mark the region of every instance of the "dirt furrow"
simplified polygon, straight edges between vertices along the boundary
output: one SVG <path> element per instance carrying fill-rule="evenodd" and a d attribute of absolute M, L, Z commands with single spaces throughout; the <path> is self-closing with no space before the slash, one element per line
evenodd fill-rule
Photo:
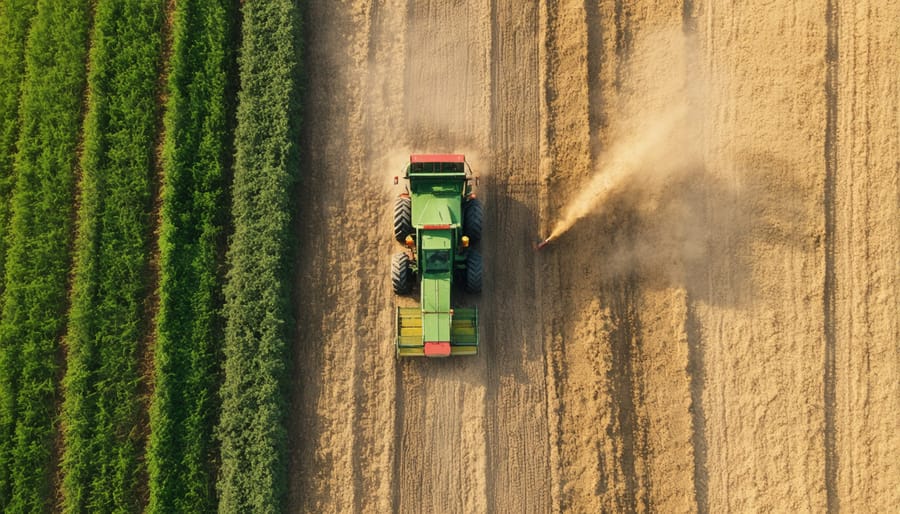
<path fill-rule="evenodd" d="M 705 42 L 711 96 L 705 126 L 707 192 L 704 199 L 710 234 L 707 280 L 697 288 L 696 315 L 700 324 L 706 369 L 704 402 L 708 443 L 709 511 L 807 508 L 825 510 L 822 364 L 824 360 L 821 304 L 823 269 L 821 193 L 825 177 L 822 148 L 826 122 L 823 56 L 828 28 L 819 2 L 784 2 L 762 10 L 742 5 L 717 3 L 703 15 L 714 17 L 697 40 Z"/>
<path fill-rule="evenodd" d="M 344 4 L 313 3 L 307 7 L 308 22 L 316 27 L 307 43 L 306 68 L 325 71 L 310 74 L 306 103 L 322 107 L 307 114 L 316 124 L 307 128 L 301 148 L 306 159 L 301 182 L 298 234 L 301 249 L 298 264 L 298 338 L 295 365 L 296 387 L 291 431 L 301 435 L 292 448 L 290 500 L 295 510 L 330 511 L 360 510 L 364 505 L 386 505 L 389 486 L 390 444 L 379 444 L 379 434 L 392 431 L 392 396 L 387 393 L 393 385 L 391 349 L 372 340 L 375 335 L 389 331 L 390 321 L 386 293 L 372 277 L 381 277 L 388 261 L 382 257 L 382 242 L 368 234 L 388 234 L 386 210 L 383 204 L 383 183 L 369 179 L 372 173 L 366 160 L 366 84 L 357 77 L 365 76 L 369 50 L 370 3 L 361 0 Z"/>
<path fill-rule="evenodd" d="M 78 134 L 76 141 L 73 171 L 74 176 L 73 187 L 73 204 L 70 212 L 72 227 L 77 227 L 77 221 L 81 206 L 81 200 L 83 193 L 83 170 L 81 164 L 84 152 L 84 122 L 88 109 L 91 92 L 85 81 L 83 92 Z M 61 462 L 64 451 L 64 434 L 65 430 L 60 421 L 56 428 L 50 462 L 52 490 L 55 492 L 51 512 L 60 512 L 63 501 L 63 494 L 62 490 L 63 476 Z M 54 383 L 58 385 L 53 413 L 57 416 L 61 416 L 64 397 L 64 393 L 62 385 L 68 361 L 68 345 L 65 335 L 61 335 L 57 353 L 57 361 L 59 365 L 57 378 Z M 94 25 L 95 5 L 86 12 L 89 17 L 87 37 L 85 44 L 88 49 L 85 53 L 85 77 L 90 76 L 91 64 L 89 43 L 94 37 Z M 70 265 L 66 288 L 66 302 L 64 312 L 69 313 L 73 300 L 73 291 L 75 276 L 74 267 Z M 73 236 L 67 250 L 69 255 L 74 256 L 75 241 Z"/>
<path fill-rule="evenodd" d="M 612 134 L 636 133 L 634 147 L 656 130 L 658 119 L 673 115 L 675 120 L 661 145 L 667 151 L 659 161 L 650 153 L 644 166 L 633 179 L 636 186 L 634 196 L 623 195 L 622 211 L 632 211 L 635 219 L 631 226 L 622 224 L 629 263 L 626 268 L 636 283 L 633 302 L 631 356 L 635 363 L 630 368 L 633 403 L 633 450 L 636 454 L 635 475 L 638 488 L 629 507 L 641 511 L 689 512 L 698 510 L 694 442 L 704 438 L 692 430 L 691 401 L 696 397 L 691 386 L 687 291 L 691 286 L 691 267 L 696 265 L 703 240 L 697 221 L 695 184 L 702 181 L 703 170 L 695 155 L 696 122 L 690 110 L 693 85 L 689 80 L 693 42 L 685 33 L 685 5 L 680 1 L 668 1 L 646 6 L 639 2 L 627 2 L 622 11 L 628 16 L 620 20 L 620 38 L 628 41 L 626 55 L 621 52 L 619 98 Z M 687 117 L 670 113 L 688 111 Z M 668 169 L 667 162 L 680 163 Z"/>
<path fill-rule="evenodd" d="M 824 269 L 823 292 L 824 371 L 823 375 L 824 403 L 824 476 L 826 491 L 826 508 L 829 513 L 839 513 L 839 502 L 837 484 L 838 458 L 836 446 L 836 351 L 835 314 L 836 286 L 835 263 L 835 214 L 837 159 L 839 40 L 839 24 L 837 0 L 828 0 L 826 7 L 827 35 L 825 54 L 826 74 L 825 81 L 826 123 L 824 139 L 825 174 L 824 185 Z"/>
<path fill-rule="evenodd" d="M 636 303 L 637 290 L 636 277 L 632 275 L 613 282 L 616 293 L 611 298 L 609 323 L 612 328 L 608 340 L 612 352 L 608 382 L 608 395 L 606 407 L 612 419 L 606 435 L 611 436 L 616 459 L 613 484 L 618 490 L 614 498 L 616 512 L 649 512 L 652 487 L 649 471 L 651 457 L 648 442 L 648 422 L 645 416 L 645 394 L 641 366 L 643 355 L 642 325 Z"/>
<path fill-rule="evenodd" d="M 599 306 L 571 287 L 571 280 L 584 280 L 591 267 L 585 262 L 575 262 L 561 240 L 556 247 L 547 248 L 541 255 L 542 291 L 549 296 L 544 302 L 544 336 L 547 340 L 550 380 L 551 428 L 554 432 L 553 473 L 554 501 L 558 509 L 567 510 L 597 502 L 597 474 L 601 471 L 600 452 L 603 442 L 601 427 L 605 425 L 593 398 L 598 387 L 596 375 L 604 372 L 609 352 L 601 342 L 604 327 L 579 320 L 582 309 Z M 546 130 L 544 182 L 549 192 L 546 212 L 550 218 L 558 213 L 566 197 L 579 186 L 570 179 L 584 178 L 590 170 L 590 140 L 587 55 L 587 22 L 584 5 L 548 0 L 544 4 L 542 38 L 544 42 L 543 83 L 546 105 L 543 122 Z M 561 297 L 558 292 L 571 290 L 573 298 Z M 598 427 L 598 430 L 577 430 L 585 426 Z M 572 275 L 561 273 L 563 269 L 572 270 Z"/>
<path fill-rule="evenodd" d="M 578 241 L 592 241 L 602 249 L 627 236 L 633 220 L 626 214 L 605 219 L 590 217 L 563 238 L 546 257 L 544 289 L 563 301 L 551 301 L 544 311 L 549 312 L 549 338 L 557 420 L 558 462 L 554 463 L 559 481 L 559 504 L 562 509 L 589 509 L 634 510 L 649 503 L 647 422 L 637 410 L 643 401 L 640 379 L 640 327 L 635 306 L 635 277 L 627 271 L 620 274 L 604 269 L 604 252 L 591 253 L 574 251 Z M 608 136 L 598 122 L 606 117 L 605 108 L 619 108 L 622 61 L 628 55 L 631 38 L 626 6 L 618 2 L 589 9 L 572 4 L 548 2 L 545 38 L 547 42 L 548 148 L 549 171 L 548 180 L 552 195 L 550 214 L 558 213 L 578 188 L 596 171 L 595 157 L 602 154 Z M 586 51 L 595 46 L 610 52 L 590 59 Z M 609 67 L 599 66 L 598 59 Z"/>
<path fill-rule="evenodd" d="M 685 327 L 688 350 L 688 362 L 687 371 L 690 377 L 691 402 L 689 410 L 691 417 L 691 444 L 690 449 L 693 453 L 693 466 L 694 504 L 698 513 L 705 514 L 709 512 L 709 486 L 707 427 L 707 420 L 706 411 L 703 401 L 704 392 L 706 388 L 705 377 L 706 370 L 705 349 L 702 342 L 703 338 L 695 310 L 694 298 L 688 293 L 685 299 Z"/>
<path fill-rule="evenodd" d="M 489 266 L 481 312 L 484 357 L 488 363 L 486 409 L 487 421 L 488 509 L 497 512 L 545 512 L 550 510 L 549 473 L 543 345 L 541 334 L 542 305 L 537 292 L 536 255 L 529 249 L 539 230 L 536 214 L 541 196 L 539 140 L 539 10 L 537 4 L 515 5 L 503 2 L 492 2 L 491 47 L 491 154 L 483 183 L 488 210 L 486 220 L 489 237 L 482 248 Z"/>
<path fill-rule="evenodd" d="M 548 290 L 566 291 L 550 335 L 558 416 L 561 506 L 576 509 L 602 508 L 619 511 L 696 510 L 693 483 L 694 454 L 692 450 L 691 383 L 688 370 L 687 314 L 683 257 L 678 246 L 686 243 L 666 231 L 686 231 L 670 219 L 687 199 L 677 190 L 683 186 L 662 174 L 669 198 L 630 170 L 623 184 L 609 196 L 608 204 L 560 239 L 547 272 L 557 280 Z M 558 213 L 574 193 L 595 173 L 617 173 L 608 168 L 610 155 L 629 156 L 620 148 L 648 146 L 642 131 L 655 130 L 656 120 L 683 98 L 687 53 L 682 33 L 683 7 L 678 1 L 651 7 L 620 1 L 580 7 L 550 5 L 547 34 L 549 58 L 548 102 L 550 185 L 558 199 L 552 209 Z M 579 243 L 590 241 L 595 252 L 579 252 Z M 640 164 L 646 157 L 636 153 L 627 159 Z M 645 206 L 648 201 L 660 204 L 659 212 Z M 590 55 L 578 54 L 591 48 Z M 599 427 L 590 432 L 584 426 Z"/>
<path fill-rule="evenodd" d="M 698 297 L 708 275 L 705 266 L 696 261 L 684 269 L 685 311 L 684 327 L 687 346 L 687 371 L 690 383 L 690 399 L 691 435 L 690 448 L 693 458 L 693 504 L 699 514 L 709 513 L 709 481 L 706 407 L 703 402 L 706 389 L 706 350 L 702 329 L 697 317 Z M 705 130 L 704 121 L 707 109 L 704 89 L 711 87 L 709 77 L 711 70 L 705 70 L 698 31 L 701 15 L 711 16 L 711 12 L 705 12 L 702 5 L 690 0 L 684 0 L 682 4 L 682 31 L 684 35 L 684 79 L 687 91 L 685 97 L 687 108 L 686 124 L 693 127 L 693 133 L 702 136 Z M 710 227 L 709 210 L 702 207 L 703 201 L 693 201 L 696 219 L 700 219 L 705 227 Z M 701 176 L 706 175 L 703 162 L 704 149 L 697 148 L 698 172 Z M 709 192 L 702 184 L 695 188 L 695 195 L 702 196 Z M 710 233 L 708 229 L 698 231 L 702 241 L 708 241 Z M 690 87 L 699 82 L 706 87 Z M 708 242 L 702 246 L 709 249 Z"/>
<path fill-rule="evenodd" d="M 395 450 L 400 461 L 395 486 L 399 489 L 399 503 L 394 507 L 401 511 L 481 512 L 487 509 L 488 490 L 486 434 L 489 430 L 485 405 L 487 362 L 484 357 L 440 362 L 415 360 L 397 363 L 401 390 L 398 394 L 403 400 L 402 436 Z M 404 117 L 408 152 L 465 152 L 476 170 L 488 166 L 490 134 L 491 50 L 491 3 L 486 0 L 474 3 L 434 1 L 408 3 L 406 21 L 408 27 L 404 71 Z M 464 299 L 456 300 L 481 305 L 478 298 Z M 486 269 L 490 277 L 490 262 Z"/>
<path fill-rule="evenodd" d="M 900 69 L 900 39 L 893 21 L 900 17 L 900 6 L 870 1 L 836 3 L 832 18 L 836 17 L 837 57 L 834 82 L 836 99 L 834 187 L 833 222 L 834 351 L 835 365 L 834 465 L 837 506 L 844 511 L 876 512 L 890 510 L 900 503 L 900 467 L 896 458 L 900 445 L 898 414 L 900 410 L 900 331 L 897 312 L 900 295 L 900 249 L 898 225 L 900 218 L 900 188 L 898 176 L 900 91 L 896 79 Z"/>
<path fill-rule="evenodd" d="M 169 96 L 168 79 L 171 69 L 171 59 L 173 40 L 174 0 L 167 0 L 164 9 L 164 21 L 161 25 L 161 38 L 162 46 L 158 64 L 159 71 L 156 85 L 157 101 L 155 117 L 156 139 L 154 143 L 155 152 L 151 161 L 150 184 L 150 198 L 151 202 L 149 236 L 146 242 L 146 252 L 149 257 L 145 274 L 147 284 L 146 295 L 143 300 L 144 320 L 145 325 L 141 329 L 140 341 L 137 346 L 139 382 L 138 393 L 141 402 L 138 425 L 144 427 L 140 443 L 143 458 L 146 459 L 150 436 L 150 407 L 155 385 L 154 359 L 158 337 L 158 327 L 156 323 L 160 305 L 160 237 L 162 222 L 162 191 L 164 187 L 165 173 L 163 167 L 163 149 L 166 136 L 164 122 L 164 114 Z M 146 506 L 149 502 L 150 493 L 148 487 L 149 477 L 147 468 L 143 465 L 140 470 L 140 478 L 137 492 L 141 499 L 140 504 Z"/>

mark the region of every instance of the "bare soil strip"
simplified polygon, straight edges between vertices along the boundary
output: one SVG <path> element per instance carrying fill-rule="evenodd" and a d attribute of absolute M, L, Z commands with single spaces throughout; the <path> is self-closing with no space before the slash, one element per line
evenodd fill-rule
<path fill-rule="evenodd" d="M 897 305 L 900 285 L 898 92 L 900 38 L 889 22 L 900 18 L 900 9 L 873 2 L 777 1 L 766 9 L 737 3 L 633 0 L 506 2 L 320 0 L 309 3 L 304 178 L 299 194 L 298 331 L 292 413 L 291 511 L 500 512 L 593 511 L 664 512 L 793 511 L 887 511 L 900 502 L 899 466 L 900 359 Z M 479 173 L 486 209 L 485 294 L 460 300 L 479 305 L 483 346 L 476 359 L 394 361 L 393 307 L 417 302 L 391 295 L 387 270 L 395 246 L 390 235 L 391 181 L 410 152 L 465 152 Z M 597 170 L 620 134 L 643 128 L 641 115 L 669 109 L 664 88 L 678 91 L 688 113 L 684 132 L 702 142 L 683 149 L 701 154 L 689 172 L 635 195 L 618 194 L 539 254 L 528 249 Z"/>
<path fill-rule="evenodd" d="M 141 429 L 141 461 L 144 462 L 149 438 L 149 411 L 154 389 L 155 377 L 154 358 L 158 333 L 156 319 L 159 311 L 160 255 L 160 241 L 162 197 L 164 175 L 162 154 L 165 138 L 164 113 L 168 98 L 168 79 L 171 68 L 170 61 L 172 52 L 175 0 L 167 0 L 165 5 L 164 20 L 160 27 L 162 46 L 158 64 L 159 70 L 157 83 L 156 138 L 154 145 L 155 149 L 151 165 L 150 191 L 152 206 L 149 218 L 149 236 L 147 240 L 147 253 L 149 257 L 147 262 L 146 297 L 144 301 L 144 324 L 140 341 L 137 350 L 139 360 L 138 371 L 141 378 L 138 388 L 138 395 L 141 405 L 138 416 L 138 425 Z M 143 463 L 139 470 L 138 491 L 141 505 L 146 506 L 149 501 L 149 478 L 147 466 Z"/>
<path fill-rule="evenodd" d="M 382 208 L 378 183 L 373 183 L 365 155 L 365 81 L 353 78 L 365 76 L 369 39 L 369 2 L 357 1 L 346 5 L 329 3 L 330 9 L 308 7 L 307 27 L 317 27 L 309 33 L 305 69 L 326 71 L 310 74 L 306 104 L 318 107 L 305 113 L 319 130 L 306 132 L 302 154 L 308 166 L 303 170 L 300 196 L 298 286 L 301 292 L 295 374 L 297 378 L 291 430 L 305 435 L 294 448 L 291 460 L 290 503 L 304 511 L 350 511 L 360 509 L 387 476 L 374 464 L 389 455 L 387 447 L 370 443 L 376 434 L 391 433 L 390 403 L 378 405 L 378 398 L 387 398 L 393 379 L 378 372 L 394 359 L 389 348 L 372 340 L 390 318 L 383 299 L 389 289 L 377 287 L 370 279 L 381 275 L 381 243 L 378 237 Z"/>
<path fill-rule="evenodd" d="M 836 290 L 835 259 L 835 216 L 837 156 L 839 43 L 839 24 L 837 0 L 828 0 L 826 9 L 827 37 L 825 54 L 826 66 L 825 91 L 826 107 L 826 123 L 824 139 L 825 167 L 824 192 L 824 258 L 823 313 L 825 345 L 824 376 L 824 444 L 826 500 L 826 508 L 829 513 L 839 512 L 840 507 L 837 486 L 838 457 L 836 446 L 836 367 L 835 298 Z"/>
<path fill-rule="evenodd" d="M 55 492 L 55 498 L 51 505 L 51 512 L 60 512 L 63 503 L 62 488 L 62 469 L 60 464 L 64 450 L 64 429 L 61 418 L 64 395 L 62 381 L 66 374 L 66 368 L 68 360 L 68 347 L 65 334 L 61 334 L 57 351 L 58 373 L 55 381 L 56 387 L 56 397 L 54 407 L 54 411 L 60 420 L 57 424 L 50 464 L 52 472 L 51 490 Z M 73 167 L 74 180 L 73 189 L 73 203 L 70 213 L 72 220 L 73 230 L 77 230 L 78 214 L 80 210 L 82 191 L 83 170 L 81 165 L 84 148 L 84 121 L 87 114 L 91 91 L 85 80 L 82 106 Z M 85 55 L 85 77 L 89 76 L 91 68 L 90 45 L 94 35 L 94 26 L 93 22 L 94 12 L 93 5 L 88 14 L 90 18 L 86 45 L 88 46 Z M 70 266 L 70 270 L 67 279 L 67 286 L 66 304 L 63 312 L 68 313 L 71 307 L 74 278 L 74 266 Z M 68 252 L 74 262 L 76 236 L 72 237 Z"/>
<path fill-rule="evenodd" d="M 834 278 L 835 437 L 836 504 L 844 512 L 893 510 L 900 502 L 900 459 L 900 416 L 900 324 L 897 307 L 900 296 L 900 239 L 897 226 L 900 219 L 900 187 L 898 175 L 900 91 L 896 79 L 900 69 L 900 36 L 895 29 L 900 10 L 898 5 L 869 1 L 836 3 L 837 26 L 832 29 L 836 33 L 839 64 L 835 71 L 836 101 L 835 141 L 837 145 L 834 172 Z"/>
<path fill-rule="evenodd" d="M 693 453 L 693 504 L 699 514 L 709 513 L 707 420 L 703 399 L 706 386 L 706 366 L 704 338 L 697 314 L 697 297 L 707 271 L 696 264 L 685 269 L 684 329 L 688 354 L 687 371 L 690 382 L 691 449 Z M 691 89 L 690 85 L 697 81 L 709 82 L 709 78 L 704 78 L 699 40 L 698 25 L 701 7 L 692 0 L 684 0 L 682 4 L 682 29 L 684 36 L 684 82 L 688 89 L 685 100 L 688 112 L 687 124 L 693 126 L 698 134 L 704 134 L 703 120 L 706 110 L 706 100 L 701 90 Z M 697 217 L 707 227 L 711 226 L 708 210 L 698 207 Z M 699 194 L 708 194 L 709 190 L 701 185 L 697 189 Z M 709 237 L 709 230 L 703 232 L 703 237 Z"/>
<path fill-rule="evenodd" d="M 708 176 L 706 202 L 712 229 L 707 286 L 699 285 L 697 317 L 701 324 L 707 372 L 704 395 L 709 461 L 709 511 L 795 509 L 825 510 L 823 432 L 823 317 L 820 307 L 824 257 L 819 241 L 823 230 L 821 198 L 825 170 L 821 142 L 826 122 L 823 57 L 828 32 L 823 14 L 811 3 L 803 8 L 787 2 L 760 11 L 746 6 L 716 4 L 703 15 L 729 21 L 718 25 L 711 23 L 700 29 L 713 93 L 705 121 Z M 773 55 L 792 56 L 773 60 Z"/>
<path fill-rule="evenodd" d="M 558 293 L 570 290 L 572 280 L 582 281 L 590 291 L 593 286 L 586 261 L 574 262 L 579 254 L 566 251 L 563 240 L 558 245 L 541 254 L 542 293 L 560 299 L 559 303 L 544 298 L 544 336 L 547 340 L 549 367 L 553 377 L 547 381 L 554 386 L 549 401 L 554 408 L 552 429 L 555 434 L 553 470 L 555 494 L 554 502 L 563 510 L 597 502 L 597 472 L 604 472 L 598 451 L 604 445 L 601 436 L 605 431 L 600 409 L 590 408 L 596 388 L 594 370 L 599 374 L 608 369 L 608 347 L 597 343 L 605 328 L 579 320 L 582 309 L 598 310 L 597 302 L 588 302 L 577 289 L 570 298 Z M 587 94 L 586 15 L 583 6 L 547 0 L 542 13 L 545 19 L 542 36 L 546 50 L 543 64 L 544 84 L 547 106 L 545 119 L 547 168 L 544 186 L 550 189 L 548 210 L 552 219 L 590 169 L 589 99 Z M 597 428 L 597 430 L 576 430 L 576 426 Z M 582 237 L 573 231 L 573 238 Z"/>
<path fill-rule="evenodd" d="M 544 306 L 538 286 L 538 255 L 529 249 L 539 232 L 538 207 L 542 196 L 540 160 L 540 114 L 539 6 L 534 3 L 493 2 L 491 33 L 491 112 L 490 158 L 482 158 L 484 173 L 481 190 L 487 206 L 485 242 L 481 246 L 488 268 L 485 280 L 485 292 L 479 299 L 483 355 L 487 363 L 487 395 L 485 400 L 488 510 L 495 512 L 546 512 L 551 510 L 547 407 L 542 323 Z"/>
<path fill-rule="evenodd" d="M 486 382 L 488 362 L 483 358 L 447 361 L 404 361 L 397 364 L 404 403 L 400 446 L 394 450 L 401 461 L 396 486 L 400 488 L 398 508 L 403 511 L 481 512 L 487 510 L 487 452 L 485 435 L 488 431 L 486 397 L 489 386 Z M 407 8 L 407 40 L 404 71 L 405 129 L 410 152 L 465 152 L 476 166 L 489 156 L 491 78 L 491 4 L 487 0 L 471 3 L 457 3 L 433 0 L 425 2 L 409 1 Z M 382 244 L 390 244 L 390 237 L 385 237 Z M 465 299 L 478 304 L 483 305 L 476 299 Z"/>

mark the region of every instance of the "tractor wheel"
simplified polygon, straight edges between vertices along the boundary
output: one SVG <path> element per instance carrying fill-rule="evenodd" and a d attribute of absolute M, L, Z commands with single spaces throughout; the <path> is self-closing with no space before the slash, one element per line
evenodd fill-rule
<path fill-rule="evenodd" d="M 469 200 L 465 205 L 464 210 L 464 232 L 469 238 L 472 243 L 478 242 L 481 238 L 482 234 L 483 214 L 483 208 L 481 202 L 477 198 Z"/>
<path fill-rule="evenodd" d="M 483 263 L 481 255 L 475 250 L 469 250 L 466 262 L 466 290 L 471 293 L 480 293 L 482 289 Z"/>
<path fill-rule="evenodd" d="M 404 243 L 407 236 L 413 234 L 413 230 L 411 218 L 411 200 L 407 197 L 400 197 L 396 199 L 394 210 L 394 233 L 396 240 L 401 243 Z"/>
<path fill-rule="evenodd" d="M 401 252 L 394 255 L 392 261 L 392 281 L 393 289 L 396 294 L 406 294 L 410 292 L 412 285 L 412 280 L 408 256 L 405 252 Z"/>

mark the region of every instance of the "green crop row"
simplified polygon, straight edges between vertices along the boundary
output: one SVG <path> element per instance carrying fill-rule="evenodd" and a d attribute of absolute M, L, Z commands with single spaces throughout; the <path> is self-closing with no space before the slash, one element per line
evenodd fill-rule
<path fill-rule="evenodd" d="M 213 431 L 218 414 L 217 390 L 221 380 L 222 298 L 224 226 L 227 214 L 225 167 L 230 149 L 228 96 L 234 59 L 234 2 L 226 0 L 201 1 L 178 0 L 173 21 L 173 49 L 171 57 L 163 159 L 164 179 L 160 252 L 160 301 L 155 352 L 156 376 L 150 415 L 151 430 L 147 460 L 150 480 L 150 512 L 210 512 L 216 509 L 215 478 L 218 450 Z"/>
<path fill-rule="evenodd" d="M 1 374 L 5 377 L 3 395 L 11 398 L 12 411 L 4 414 L 4 443 L 3 476 L 9 477 L 0 505 L 13 512 L 47 511 L 51 498 L 51 454 L 56 427 L 59 365 L 59 341 L 65 326 L 68 275 L 71 263 L 70 246 L 72 238 L 76 148 L 82 113 L 90 6 L 88 0 L 39 0 L 26 51 L 26 70 L 20 109 L 21 128 L 15 165 L 16 183 L 12 199 L 12 219 L 9 232 L 5 290 L 0 327 Z"/>
<path fill-rule="evenodd" d="M 18 109 L 24 66 L 24 51 L 27 34 L 37 0 L 0 0 L 0 278 L 4 276 L 7 228 L 9 223 L 11 194 L 14 177 L 12 168 L 18 134 Z M 14 434 L 15 382 L 14 348 L 9 348 L 0 343 L 0 509 L 8 503 L 11 492 L 9 469 Z M 4 284 L 0 279 L 0 297 L 2 293 Z"/>
<path fill-rule="evenodd" d="M 24 52 L 27 34 L 36 8 L 36 0 L 0 0 L 0 277 L 4 277 L 8 225 L 10 220 L 10 201 L 15 178 L 13 172 L 13 163 L 19 127 L 18 120 L 18 111 L 24 67 Z M 0 471 L 0 498 L 2 498 L 6 480 Z M 0 280 L 0 296 L 4 285 Z M 0 448 L 0 462 L 4 458 Z M 0 431 L 0 439 L 6 435 Z M 0 430 L 3 422 L 0 417 Z M 6 401 L 0 397 L 0 402 Z"/>
<path fill-rule="evenodd" d="M 242 41 L 239 63 L 241 89 L 238 100 L 235 140 L 236 153 L 232 207 L 234 230 L 227 256 L 229 267 L 225 289 L 225 343 L 224 382 L 221 389 L 222 406 L 218 434 L 221 441 L 221 469 L 217 485 L 221 512 L 277 512 L 283 510 L 286 493 L 286 383 L 289 366 L 288 336 L 291 324 L 288 283 L 290 244 L 291 198 L 298 165 L 296 138 L 298 124 L 296 84 L 299 24 L 298 10 L 293 1 L 243 2 Z"/>
<path fill-rule="evenodd" d="M 62 422 L 64 439 L 62 491 L 65 511 L 136 511 L 143 507 L 137 486 L 141 480 L 144 428 L 139 424 L 140 342 L 146 335 L 149 322 L 143 318 L 148 288 L 153 161 L 155 150 L 157 99 L 157 79 L 161 66 L 163 4 L 161 0 L 97 0 L 88 77 L 89 98 L 83 138 L 81 203 L 78 218 L 72 298 L 67 337 L 68 360 L 65 377 Z"/>

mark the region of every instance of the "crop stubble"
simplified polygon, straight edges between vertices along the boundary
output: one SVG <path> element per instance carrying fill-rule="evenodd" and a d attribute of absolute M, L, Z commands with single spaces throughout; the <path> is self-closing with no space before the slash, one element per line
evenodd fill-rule
<path fill-rule="evenodd" d="M 291 505 L 301 510 L 492 511 L 613 511 L 884 510 L 896 504 L 898 391 L 898 206 L 896 57 L 900 43 L 883 20 L 898 19 L 897 9 L 868 3 L 780 1 L 768 9 L 710 2 L 474 2 L 310 2 L 307 8 L 307 121 L 302 144 L 307 158 L 301 192 L 298 320 L 291 458 Z M 482 248 L 488 268 L 483 296 L 463 300 L 479 304 L 483 350 L 475 360 L 394 362 L 391 340 L 394 303 L 386 277 L 391 252 L 389 181 L 412 151 L 465 151 L 481 173 L 488 225 Z M 659 82 L 686 92 L 686 133 L 700 140 L 684 147 L 700 155 L 687 172 L 660 178 L 666 187 L 644 191 L 657 210 L 623 193 L 539 255 L 528 249 L 591 175 L 620 134 L 636 130 L 648 110 L 666 108 Z"/>

